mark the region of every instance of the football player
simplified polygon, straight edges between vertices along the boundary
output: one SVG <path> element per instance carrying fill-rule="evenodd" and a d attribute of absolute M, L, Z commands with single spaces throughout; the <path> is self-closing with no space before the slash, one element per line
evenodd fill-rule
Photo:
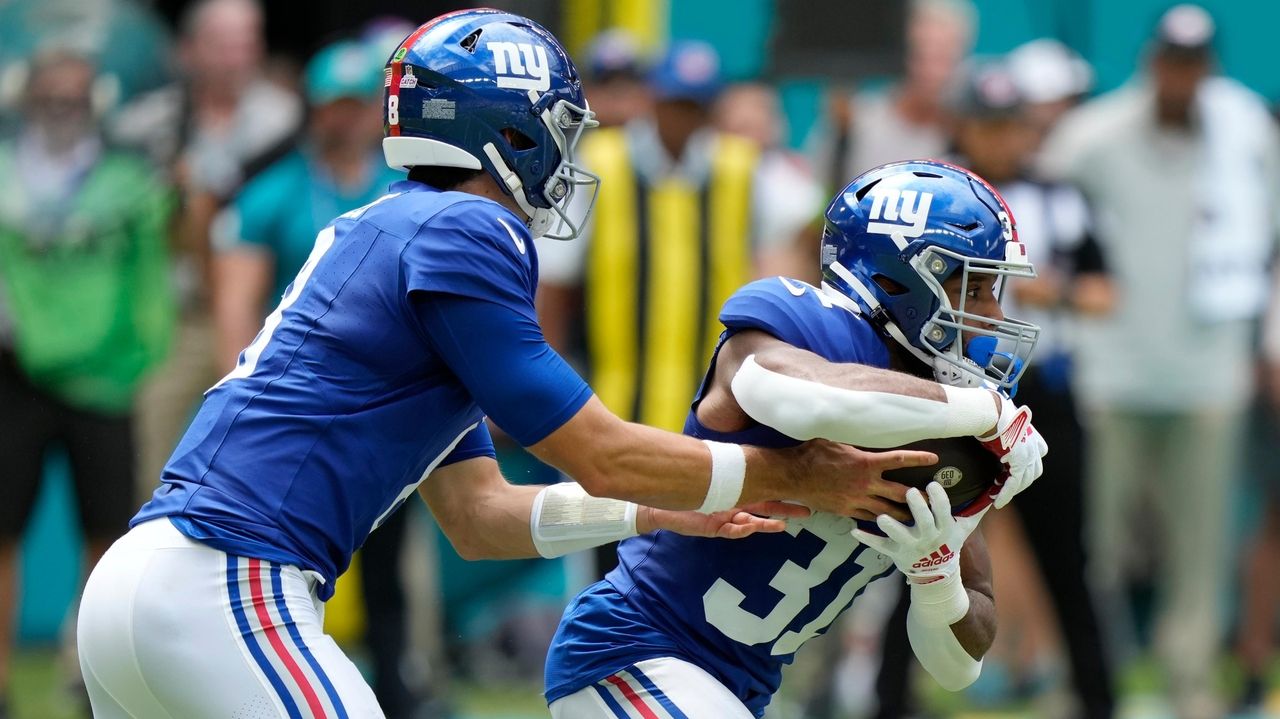
<path fill-rule="evenodd" d="M 575 68 L 554 36 L 525 18 L 491 10 L 470 10 L 441 16 L 412 32 L 392 55 L 385 72 L 385 160 L 410 174 L 379 200 L 337 218 L 320 232 L 311 255 L 235 368 L 213 387 L 161 475 L 161 485 L 91 574 L 79 611 L 79 657 L 96 717 L 370 717 L 383 715 L 355 667 L 322 630 L 322 606 L 359 545 L 402 501 L 418 491 L 461 554 L 468 557 L 554 556 L 661 527 L 711 536 L 739 536 L 783 525 L 732 508 L 785 497 L 837 513 L 876 512 L 905 497 L 905 487 L 879 477 L 883 468 L 932 462 L 931 453 L 871 453 L 820 441 L 795 450 L 762 450 L 661 432 L 623 422 L 605 410 L 586 385 L 544 342 L 532 309 L 538 267 L 533 238 L 546 233 L 568 239 L 578 227 L 562 210 L 576 190 L 588 190 L 594 179 L 573 162 L 579 133 L 593 124 Z M 484 417 L 580 482 L 544 488 L 513 487 L 500 477 Z M 641 503 L 685 512 L 648 511 L 622 499 Z M 789 511 L 775 504 L 756 508 L 764 512 Z"/>
<path fill-rule="evenodd" d="M 868 447 L 896 446 L 922 439 L 974 435 L 1003 461 L 1000 477 L 978 499 L 954 508 L 938 481 L 906 494 L 913 525 L 881 514 L 873 524 L 826 511 L 790 521 L 786 532 L 730 542 L 655 532 L 621 542 L 618 569 L 580 594 L 566 611 L 548 656 L 545 694 L 555 719 L 663 717 L 673 719 L 744 719 L 761 716 L 780 683 L 782 668 L 806 640 L 822 633 L 872 580 L 899 571 L 910 586 L 909 637 L 921 664 L 947 689 L 958 690 L 975 680 L 995 629 L 989 559 L 980 534 L 971 534 L 990 506 L 1002 507 L 1040 474 L 1047 446 L 1029 422 L 1029 412 L 1008 400 L 1038 335 L 1038 327 L 1003 317 L 998 301 L 1002 278 L 1034 276 L 1003 200 L 987 183 L 964 169 L 936 162 L 920 161 L 879 166 L 857 178 L 829 204 L 821 249 L 822 287 L 780 277 L 751 282 L 727 301 L 719 316 L 726 329 L 684 428 L 693 437 L 780 447 L 817 436 Z"/>

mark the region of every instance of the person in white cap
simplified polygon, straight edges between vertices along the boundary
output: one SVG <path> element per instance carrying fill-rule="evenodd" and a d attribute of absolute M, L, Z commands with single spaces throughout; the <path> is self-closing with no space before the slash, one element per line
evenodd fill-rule
<path fill-rule="evenodd" d="M 1094 73 L 1088 62 L 1073 50 L 1058 40 L 1050 38 L 1038 38 L 1019 46 L 1008 54 L 1005 61 L 1009 72 L 1024 102 L 1026 117 L 1038 134 L 1038 139 L 1042 139 L 1061 117 L 1066 112 L 1079 104 L 1093 87 Z"/>
<path fill-rule="evenodd" d="M 1172 7 L 1160 19 L 1146 54 L 1145 71 L 1130 83 L 1069 113 L 1046 141 L 1040 159 L 1046 171 L 1080 185 L 1098 212 L 1097 237 L 1110 258 L 1118 290 L 1117 311 L 1082 335 L 1078 379 L 1084 406 L 1091 411 L 1092 480 L 1090 509 L 1097 587 L 1113 604 L 1102 615 L 1124 626 L 1126 605 L 1116 599 L 1130 568 L 1154 573 L 1160 600 L 1155 645 L 1166 669 L 1177 714 L 1185 719 L 1221 716 L 1212 685 L 1213 665 L 1223 637 L 1221 590 L 1229 575 L 1228 504 L 1238 472 L 1244 412 L 1253 393 L 1253 329 L 1271 286 L 1264 268 L 1273 250 L 1280 183 L 1280 140 L 1262 99 L 1237 82 L 1215 74 L 1215 23 L 1203 8 L 1185 4 Z M 1138 503 L 1141 496 L 1154 496 L 1155 503 Z"/>

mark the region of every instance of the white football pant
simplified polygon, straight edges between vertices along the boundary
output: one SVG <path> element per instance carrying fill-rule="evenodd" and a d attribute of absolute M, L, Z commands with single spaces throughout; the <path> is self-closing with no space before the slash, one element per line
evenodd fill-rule
<path fill-rule="evenodd" d="M 685 661 L 668 657 L 662 657 L 639 662 L 599 682 L 553 702 L 549 707 L 553 719 L 692 719 L 754 719 L 753 715 L 737 697 L 705 670 Z"/>
<path fill-rule="evenodd" d="M 322 630 L 323 606 L 312 590 L 317 579 L 293 566 L 230 555 L 184 537 L 167 519 L 156 519 L 135 527 L 110 548 L 88 579 L 78 614 L 78 652 L 83 675 L 96 719 L 312 719 L 383 719 L 374 694 L 352 663 Z"/>

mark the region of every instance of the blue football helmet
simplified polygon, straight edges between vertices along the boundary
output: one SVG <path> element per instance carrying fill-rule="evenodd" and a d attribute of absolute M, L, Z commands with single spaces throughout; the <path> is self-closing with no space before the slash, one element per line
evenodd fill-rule
<path fill-rule="evenodd" d="M 444 14 L 420 26 L 397 47 L 388 60 L 384 80 L 384 156 L 391 167 L 442 166 L 484 170 L 511 196 L 528 217 L 531 234 L 556 239 L 573 239 L 587 217 L 572 220 L 565 211 L 574 192 L 588 185 L 593 193 L 586 212 L 593 206 L 598 178 L 574 163 L 574 150 L 583 130 L 596 125 L 583 92 L 578 72 L 562 46 L 550 32 L 527 18 L 491 9 L 473 9 Z"/>
<path fill-rule="evenodd" d="M 959 306 L 953 307 L 942 284 L 958 272 L 964 288 L 974 276 L 994 276 L 998 298 L 1008 277 L 1035 277 L 1024 246 L 1018 240 L 1013 217 L 1000 194 L 980 177 L 960 167 L 930 160 L 890 163 L 862 173 L 834 198 L 827 210 L 820 255 L 825 287 L 852 303 L 882 331 L 929 367 L 940 357 L 965 373 L 1013 392 L 1041 332 L 1036 325 L 1014 319 L 985 316 L 966 309 L 966 293 L 960 292 Z"/>

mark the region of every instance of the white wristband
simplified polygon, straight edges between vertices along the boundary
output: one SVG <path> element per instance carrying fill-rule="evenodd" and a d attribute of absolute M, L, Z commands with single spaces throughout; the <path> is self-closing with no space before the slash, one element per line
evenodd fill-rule
<path fill-rule="evenodd" d="M 924 625 L 946 627 L 963 619 L 968 613 L 970 602 L 966 589 L 963 585 L 959 570 L 937 581 L 923 584 L 909 581 L 912 609 Z"/>
<path fill-rule="evenodd" d="M 736 507 L 742 493 L 745 477 L 746 461 L 744 452 L 741 445 L 703 440 L 711 452 L 711 475 L 706 497 L 697 511 L 703 513 L 712 513 L 726 510 Z"/>

